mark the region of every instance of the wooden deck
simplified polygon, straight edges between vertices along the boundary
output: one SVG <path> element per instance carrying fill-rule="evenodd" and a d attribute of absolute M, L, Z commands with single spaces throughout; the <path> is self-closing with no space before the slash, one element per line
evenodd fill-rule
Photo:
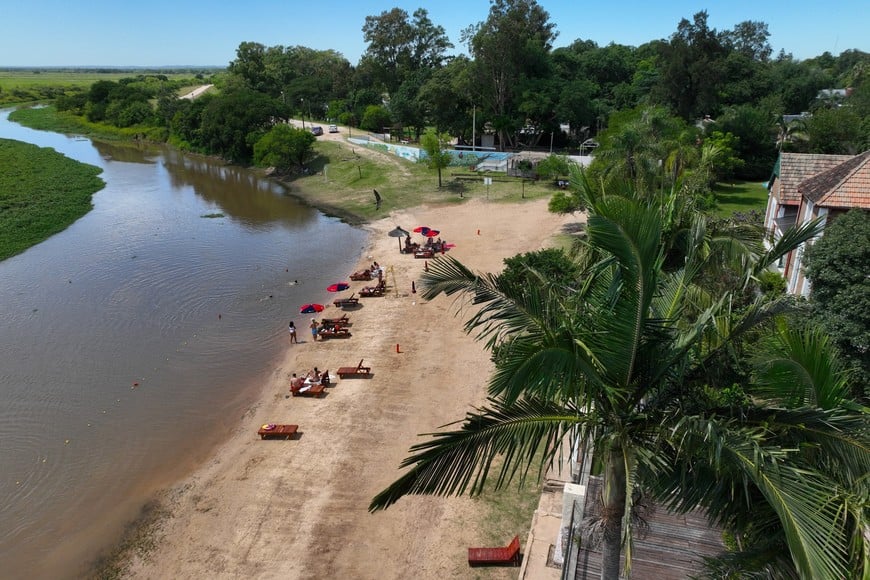
<path fill-rule="evenodd" d="M 697 509 L 682 515 L 669 513 L 664 507 L 658 506 L 649 518 L 649 532 L 645 538 L 635 537 L 631 576 L 636 579 L 681 580 L 700 574 L 704 556 L 716 556 L 725 550 L 720 530 L 711 526 L 703 512 Z M 598 580 L 600 575 L 601 551 L 580 548 L 575 580 Z M 591 477 L 589 481 L 586 505 L 586 515 L 599 514 L 600 508 L 596 501 L 589 499 L 600 497 L 601 478 Z"/>

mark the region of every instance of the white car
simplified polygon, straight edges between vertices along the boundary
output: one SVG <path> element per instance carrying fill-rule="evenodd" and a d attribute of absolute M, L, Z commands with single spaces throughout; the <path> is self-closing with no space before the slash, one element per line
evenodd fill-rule
<path fill-rule="evenodd" d="M 329 133 L 338 133 L 339 131 L 337 125 L 329 125 L 328 130 Z"/>

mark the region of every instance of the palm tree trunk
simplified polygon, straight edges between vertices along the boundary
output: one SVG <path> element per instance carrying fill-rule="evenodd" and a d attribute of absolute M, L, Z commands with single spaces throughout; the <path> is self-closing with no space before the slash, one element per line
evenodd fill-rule
<path fill-rule="evenodd" d="M 603 505 L 602 510 L 603 528 L 602 549 L 601 580 L 618 580 L 620 572 L 620 561 L 622 530 L 622 520 L 625 508 L 626 496 L 626 475 L 623 455 L 620 449 L 612 449 L 608 454 L 605 465 L 602 498 Z"/>

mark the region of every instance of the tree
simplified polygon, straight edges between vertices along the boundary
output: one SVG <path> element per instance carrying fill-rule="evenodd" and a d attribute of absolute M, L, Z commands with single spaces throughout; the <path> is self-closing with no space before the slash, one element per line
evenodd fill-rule
<path fill-rule="evenodd" d="M 441 171 L 448 166 L 452 160 L 452 156 L 450 152 L 445 150 L 451 140 L 450 135 L 445 133 L 439 134 L 432 129 L 428 129 L 421 137 L 421 144 L 423 152 L 425 152 L 427 165 L 431 169 L 437 169 L 438 175 L 438 187 L 442 188 L 442 182 Z"/>
<path fill-rule="evenodd" d="M 518 115 L 518 87 L 526 86 L 541 76 L 542 61 L 550 51 L 552 42 L 556 35 L 548 13 L 534 0 L 492 0 L 487 20 L 463 31 L 463 42 L 467 42 L 474 62 L 477 92 L 473 99 L 482 106 L 499 135 L 499 142 L 502 147 L 515 143 L 517 129 L 524 127 L 525 119 Z"/>
<path fill-rule="evenodd" d="M 201 142 L 206 149 L 236 163 L 248 162 L 252 157 L 254 143 L 271 127 L 272 119 L 280 116 L 281 104 L 265 95 L 248 89 L 237 89 L 221 95 L 208 101 L 201 120 L 200 133 Z"/>
<path fill-rule="evenodd" d="M 659 56 L 661 71 L 660 82 L 656 90 L 659 101 L 671 105 L 679 116 L 685 119 L 701 118 L 706 114 L 715 115 L 719 107 L 718 95 L 724 76 L 723 62 L 728 50 L 721 43 L 719 34 L 707 24 L 708 14 L 705 10 L 694 14 L 692 22 L 682 19 L 678 25 L 677 31 L 672 35 L 669 42 L 660 46 L 661 52 Z"/>
<path fill-rule="evenodd" d="M 636 490 L 643 490 L 680 512 L 702 504 L 716 523 L 732 526 L 754 539 L 779 531 L 787 550 L 779 568 L 808 577 L 846 577 L 865 566 L 867 485 L 864 479 L 870 464 L 867 414 L 845 400 L 835 376 L 812 363 L 827 359 L 823 348 L 811 341 L 805 359 L 790 366 L 811 373 L 763 374 L 764 368 L 744 377 L 734 397 L 735 357 L 745 362 L 741 342 L 783 305 L 759 300 L 740 312 L 730 311 L 730 292 L 705 297 L 697 277 L 708 267 L 720 267 L 716 252 L 708 245 L 703 219 L 695 219 L 678 267 L 665 268 L 664 249 L 672 246 L 666 216 L 673 199 L 599 192 L 586 182 L 582 193 L 589 211 L 586 243 L 576 283 L 569 288 L 530 271 L 537 283 L 523 286 L 501 284 L 495 275 L 474 273 L 452 258 L 439 258 L 423 278 L 424 298 L 457 294 L 469 296 L 479 309 L 465 326 L 492 350 L 496 369 L 489 384 L 488 406 L 469 412 L 459 429 L 434 433 L 431 440 L 412 446 L 402 477 L 371 500 L 370 510 L 384 509 L 406 494 L 481 494 L 496 456 L 503 458 L 494 482 L 497 489 L 517 478 L 522 482 L 536 465 L 540 475 L 565 442 L 589 444 L 603 467 L 602 522 L 602 579 L 619 577 L 621 546 L 626 548 L 626 573 L 631 567 L 631 516 Z M 815 226 L 803 229 L 773 251 L 762 255 L 741 254 L 755 270 L 766 267 L 780 253 L 815 234 Z M 753 531 L 740 526 L 754 513 L 765 514 Z M 802 391 L 795 390 L 795 376 L 803 376 Z"/>
<path fill-rule="evenodd" d="M 390 113 L 385 107 L 377 105 L 368 105 L 365 109 L 360 125 L 360 127 L 366 130 L 379 133 L 383 131 L 385 127 L 391 126 L 392 120 Z"/>
<path fill-rule="evenodd" d="M 570 286 L 575 282 L 579 273 L 577 266 L 565 252 L 557 248 L 550 248 L 518 255 L 504 260 L 505 267 L 499 276 L 499 285 L 503 287 L 512 286 L 521 291 L 528 288 L 537 283 L 540 276 L 559 284 Z"/>
<path fill-rule="evenodd" d="M 717 120 L 716 129 L 724 134 L 731 133 L 737 140 L 735 149 L 738 157 L 743 160 L 744 164 L 736 173 L 737 177 L 745 179 L 762 179 L 769 176 L 770 169 L 776 161 L 776 143 L 771 131 L 775 124 L 776 114 L 759 106 L 745 104 L 728 108 Z"/>
<path fill-rule="evenodd" d="M 768 41 L 770 34 L 766 23 L 758 21 L 744 21 L 735 25 L 733 29 L 723 35 L 726 44 L 747 58 L 762 62 L 767 62 L 773 50 Z"/>
<path fill-rule="evenodd" d="M 562 176 L 567 176 L 570 171 L 570 162 L 567 157 L 554 154 L 551 155 L 539 162 L 536 168 L 537 176 L 552 179 Z"/>
<path fill-rule="evenodd" d="M 859 153 L 864 140 L 864 135 L 862 129 L 862 118 L 854 111 L 848 107 L 823 108 L 818 109 L 806 121 L 808 144 L 811 153 L 835 154 L 848 154 L 853 155 Z"/>
<path fill-rule="evenodd" d="M 309 131 L 298 129 L 282 123 L 274 126 L 254 144 L 254 163 L 259 166 L 273 166 L 280 170 L 286 170 L 295 165 L 301 169 L 313 155 L 313 145 L 316 141 L 316 137 Z"/>
<path fill-rule="evenodd" d="M 863 392 L 855 394 L 864 397 L 865 401 L 870 401 L 870 286 L 867 281 L 870 274 L 870 217 L 866 211 L 854 209 L 832 221 L 825 229 L 825 234 L 808 249 L 805 260 L 805 272 L 812 285 L 810 300 L 814 321 L 823 328 L 856 373 L 856 384 L 863 385 Z"/>
<path fill-rule="evenodd" d="M 470 75 L 471 63 L 467 57 L 460 55 L 441 68 L 436 70 L 420 89 L 417 98 L 419 105 L 426 108 L 428 122 L 434 125 L 436 131 L 449 133 L 470 140 L 472 133 L 470 119 L 474 117 L 472 112 L 473 104 L 471 98 L 472 92 Z"/>
<path fill-rule="evenodd" d="M 395 8 L 383 12 L 378 16 L 366 16 L 363 28 L 364 38 L 368 45 L 364 57 L 374 64 L 377 78 L 391 95 L 395 92 L 402 83 L 415 73 L 439 68 L 446 59 L 446 51 L 453 47 L 448 38 L 443 27 L 435 25 L 429 18 L 426 10 L 421 8 L 415 11 L 411 21 L 406 10 Z"/>

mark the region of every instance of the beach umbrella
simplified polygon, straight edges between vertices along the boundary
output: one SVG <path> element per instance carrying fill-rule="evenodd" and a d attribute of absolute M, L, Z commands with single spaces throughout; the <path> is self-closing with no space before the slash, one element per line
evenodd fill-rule
<path fill-rule="evenodd" d="M 425 236 L 431 228 L 430 228 L 426 226 L 419 226 L 415 228 L 414 228 L 413 232 L 422 234 Z"/>
<path fill-rule="evenodd" d="M 332 292 L 338 292 L 346 290 L 350 287 L 350 284 L 346 282 L 339 282 L 331 285 L 327 287 L 327 291 Z"/>
<path fill-rule="evenodd" d="M 310 313 L 321 312 L 324 310 L 324 306 L 320 304 L 312 303 L 303 305 L 300 309 L 300 313 Z"/>
<path fill-rule="evenodd" d="M 389 232 L 388 231 L 388 236 L 398 238 L 399 242 L 399 248 L 401 254 L 402 246 L 401 239 L 407 237 L 411 233 L 398 226 Z"/>
<path fill-rule="evenodd" d="M 426 237 L 431 238 L 435 237 L 440 235 L 440 230 L 430 229 L 425 233 Z"/>

